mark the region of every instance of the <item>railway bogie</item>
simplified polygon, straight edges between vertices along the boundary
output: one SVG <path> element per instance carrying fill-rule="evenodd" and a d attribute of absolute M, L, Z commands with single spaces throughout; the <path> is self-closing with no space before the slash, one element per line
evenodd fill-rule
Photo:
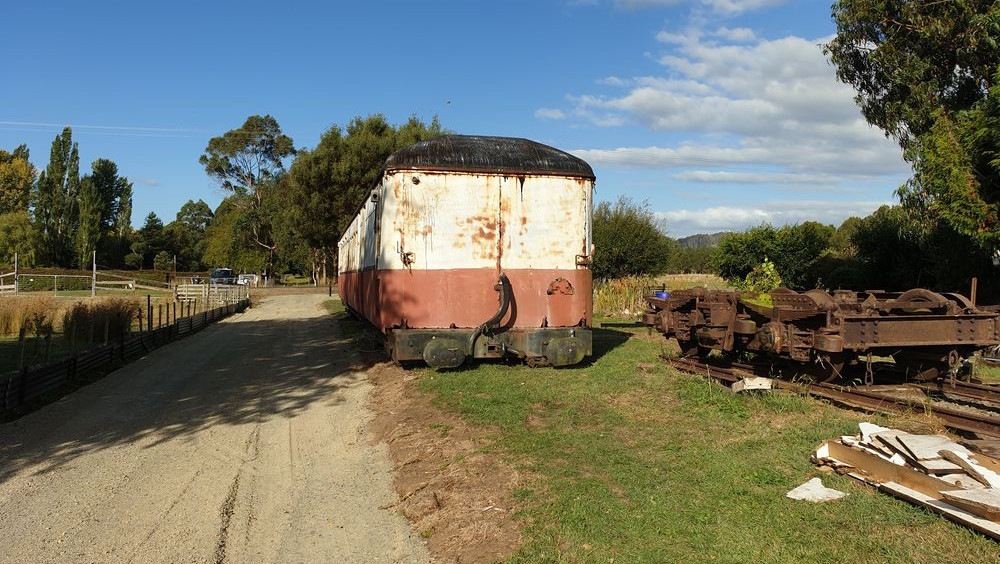
<path fill-rule="evenodd" d="M 729 354 L 748 353 L 759 359 L 779 361 L 793 372 L 817 381 L 829 381 L 841 376 L 846 366 L 870 363 L 872 357 L 892 357 L 912 380 L 926 380 L 945 375 L 956 368 L 961 360 L 979 350 L 1000 344 L 1000 329 L 997 312 L 978 309 L 966 298 L 958 294 L 940 294 L 922 288 L 900 292 L 869 291 L 865 292 L 812 290 L 801 293 L 786 289 L 778 289 L 770 293 L 770 300 L 761 300 L 753 293 L 695 288 L 673 292 L 666 298 L 649 297 L 645 322 L 667 336 L 676 338 L 684 356 L 707 356 L 713 349 Z"/>

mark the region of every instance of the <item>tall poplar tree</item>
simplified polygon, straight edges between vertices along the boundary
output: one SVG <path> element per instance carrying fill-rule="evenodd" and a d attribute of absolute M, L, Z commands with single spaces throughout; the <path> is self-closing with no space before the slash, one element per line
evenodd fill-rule
<path fill-rule="evenodd" d="M 79 198 L 79 217 L 77 229 L 75 235 L 75 243 L 74 248 L 76 265 L 82 269 L 86 269 L 92 262 L 92 253 L 96 251 L 98 243 L 101 237 L 101 214 L 102 202 L 96 186 L 90 177 L 85 177 L 81 183 Z"/>
<path fill-rule="evenodd" d="M 133 184 L 126 180 L 122 185 L 112 228 L 112 239 L 115 251 L 111 262 L 116 266 L 125 265 L 124 260 L 129 252 L 129 248 L 132 229 L 131 225 L 133 188 Z"/>
<path fill-rule="evenodd" d="M 33 200 L 33 218 L 39 234 L 39 246 L 38 259 L 40 263 L 66 267 L 70 267 L 74 257 L 73 248 L 74 237 L 78 216 L 77 200 L 80 186 L 78 145 L 72 141 L 72 130 L 67 126 L 54 140 L 51 147 L 49 164 L 39 177 Z"/>

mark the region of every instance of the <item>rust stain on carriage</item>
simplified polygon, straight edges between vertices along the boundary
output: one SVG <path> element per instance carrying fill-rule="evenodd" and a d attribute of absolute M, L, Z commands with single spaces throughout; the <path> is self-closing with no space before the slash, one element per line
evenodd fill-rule
<path fill-rule="evenodd" d="M 473 243 L 480 244 L 484 242 L 491 242 L 495 240 L 497 236 L 497 219 L 491 216 L 478 215 L 466 219 L 466 223 L 470 228 L 470 232 L 469 237 Z"/>

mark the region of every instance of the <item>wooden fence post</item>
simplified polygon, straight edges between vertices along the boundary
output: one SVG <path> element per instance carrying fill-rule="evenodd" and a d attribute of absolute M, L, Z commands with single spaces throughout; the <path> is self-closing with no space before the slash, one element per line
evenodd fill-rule
<path fill-rule="evenodd" d="M 25 360 L 25 347 L 26 341 L 25 337 L 26 329 L 23 324 L 19 331 L 19 335 L 18 339 L 20 351 L 20 355 L 19 368 L 23 369 Z"/>

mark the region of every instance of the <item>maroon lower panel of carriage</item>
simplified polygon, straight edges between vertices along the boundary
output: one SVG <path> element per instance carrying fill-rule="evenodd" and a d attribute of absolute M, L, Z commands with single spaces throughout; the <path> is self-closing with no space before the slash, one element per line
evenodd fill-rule
<path fill-rule="evenodd" d="M 387 335 L 387 345 L 396 360 L 424 360 L 433 366 L 457 365 L 467 357 L 485 357 L 518 356 L 531 363 L 561 365 L 575 364 L 591 353 L 592 287 L 590 270 L 584 269 L 514 269 L 498 273 L 496 269 L 402 270 L 373 270 L 341 273 L 338 284 L 345 305 Z"/>

